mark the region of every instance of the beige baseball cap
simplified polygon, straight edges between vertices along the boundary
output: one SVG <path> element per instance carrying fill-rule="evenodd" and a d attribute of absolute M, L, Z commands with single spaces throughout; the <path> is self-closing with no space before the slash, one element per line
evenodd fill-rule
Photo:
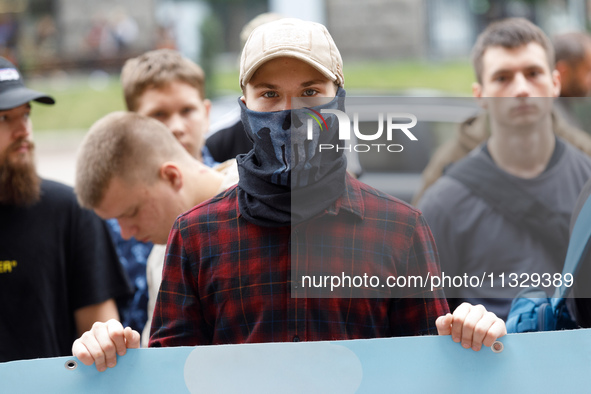
<path fill-rule="evenodd" d="M 293 18 L 285 18 L 275 21 L 266 23 L 253 30 L 245 44 L 242 52 L 240 64 L 240 85 L 243 89 L 257 69 L 266 62 L 277 57 L 292 57 L 304 61 L 316 69 L 339 86 L 344 86 L 344 77 L 342 67 L 342 59 L 337 47 L 325 26 L 321 24 Z"/>

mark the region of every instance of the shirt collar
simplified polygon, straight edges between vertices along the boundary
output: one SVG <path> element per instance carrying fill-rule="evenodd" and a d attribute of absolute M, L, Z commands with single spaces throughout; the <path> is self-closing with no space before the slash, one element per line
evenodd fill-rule
<path fill-rule="evenodd" d="M 364 204 L 360 187 L 359 182 L 347 173 L 344 192 L 325 212 L 330 215 L 337 216 L 341 209 L 350 213 L 362 219 L 364 218 Z"/>

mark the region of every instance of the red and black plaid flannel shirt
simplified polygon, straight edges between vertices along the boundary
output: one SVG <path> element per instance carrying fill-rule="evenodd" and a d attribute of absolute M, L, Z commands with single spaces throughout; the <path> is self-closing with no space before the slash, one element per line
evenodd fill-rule
<path fill-rule="evenodd" d="M 401 298 L 292 298 L 292 290 L 301 291 L 302 281 L 292 277 L 292 264 L 304 266 L 309 256 L 344 267 L 356 265 L 356 272 L 362 272 L 366 264 L 369 272 L 376 268 L 365 262 L 368 256 L 380 255 L 389 275 L 439 275 L 440 271 L 434 242 L 429 229 L 419 211 L 348 176 L 345 194 L 320 216 L 294 227 L 266 228 L 249 223 L 240 215 L 235 187 L 183 214 L 176 220 L 169 238 L 162 283 L 154 313 L 150 346 L 181 346 L 296 341 L 338 340 L 436 334 L 435 319 L 449 310 L 441 289 L 414 288 Z M 328 227 L 319 219 L 323 217 L 331 219 Z M 291 253 L 295 241 L 299 253 Z"/>

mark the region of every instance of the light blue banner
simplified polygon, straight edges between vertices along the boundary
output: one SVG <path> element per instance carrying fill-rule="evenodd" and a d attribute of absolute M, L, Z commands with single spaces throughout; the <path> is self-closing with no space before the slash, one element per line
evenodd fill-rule
<path fill-rule="evenodd" d="M 70 363 L 75 358 L 67 357 L 0 363 L 0 393 L 245 393 L 381 393 L 385 392 L 418 393 L 591 393 L 591 330 L 568 331 L 509 335 L 501 339 L 503 350 L 497 354 L 487 347 L 479 352 L 464 349 L 447 337 L 434 336 L 343 341 L 231 345 L 129 350 L 127 356 L 119 357 L 117 366 L 102 373 L 79 363 L 72 370 Z"/>

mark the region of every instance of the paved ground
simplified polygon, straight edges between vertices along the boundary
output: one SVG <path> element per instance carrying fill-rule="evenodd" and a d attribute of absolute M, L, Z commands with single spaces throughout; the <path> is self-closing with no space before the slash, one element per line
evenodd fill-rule
<path fill-rule="evenodd" d="M 36 143 L 37 168 L 39 173 L 42 177 L 62 182 L 73 186 L 75 177 L 75 163 L 77 150 L 84 136 L 85 130 L 63 132 L 39 132 L 34 134 L 34 139 Z"/>

